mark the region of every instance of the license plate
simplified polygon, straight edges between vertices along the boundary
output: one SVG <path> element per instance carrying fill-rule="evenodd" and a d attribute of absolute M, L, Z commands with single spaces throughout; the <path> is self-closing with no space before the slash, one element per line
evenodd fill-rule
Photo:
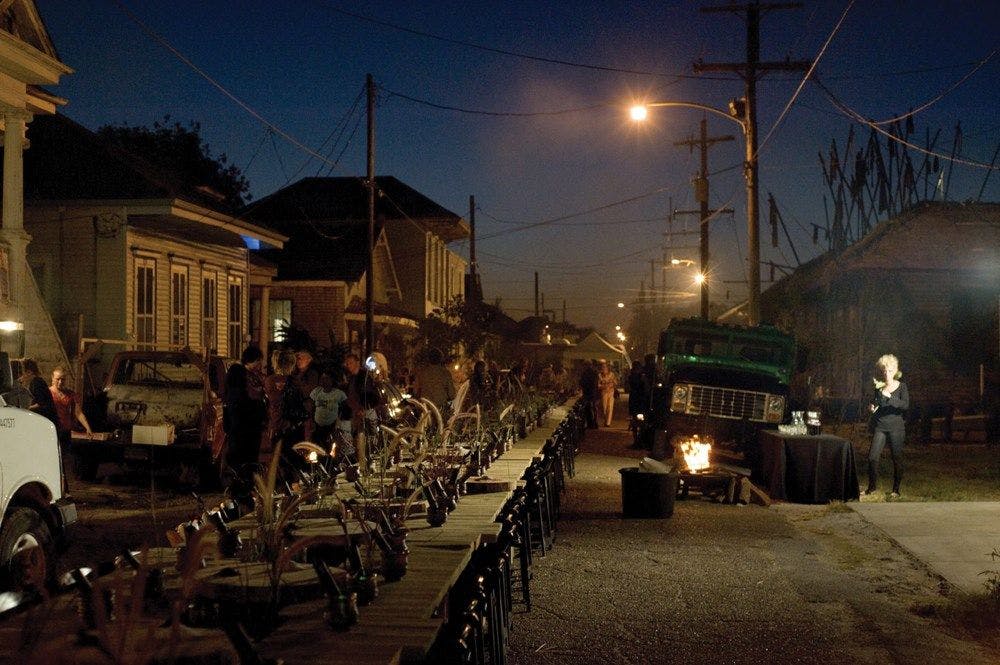
<path fill-rule="evenodd" d="M 145 461 L 150 459 L 150 452 L 147 448 L 135 447 L 130 446 L 125 448 L 123 452 L 123 456 L 125 460 L 138 461 Z"/>

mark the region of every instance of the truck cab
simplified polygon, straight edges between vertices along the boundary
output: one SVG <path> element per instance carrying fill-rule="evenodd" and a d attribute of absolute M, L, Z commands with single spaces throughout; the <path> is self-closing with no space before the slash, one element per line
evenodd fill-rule
<path fill-rule="evenodd" d="M 228 360 L 217 356 L 203 357 L 189 351 L 136 350 L 119 352 L 113 357 L 101 397 L 104 404 L 102 432 L 90 437 L 80 435 L 73 443 L 77 474 L 84 480 L 94 480 L 101 462 L 150 467 L 156 469 L 177 468 L 193 482 L 210 469 L 222 442 L 222 395 Z"/>
<path fill-rule="evenodd" d="M 56 549 L 67 542 L 69 527 L 76 522 L 76 508 L 72 501 L 65 496 L 59 447 L 54 424 L 46 418 L 28 410 L 9 406 L 0 398 L 0 513 L 0 590 L 33 588 L 37 590 L 53 579 Z"/>
<path fill-rule="evenodd" d="M 657 374 L 653 390 L 651 407 L 654 457 L 667 457 L 674 442 L 695 435 L 743 455 L 751 464 L 755 456 L 757 434 L 761 428 L 775 427 L 785 419 L 788 406 L 789 385 L 795 357 L 794 340 L 774 327 L 766 325 L 751 327 L 721 324 L 697 318 L 674 320 L 660 335 L 657 357 Z"/>

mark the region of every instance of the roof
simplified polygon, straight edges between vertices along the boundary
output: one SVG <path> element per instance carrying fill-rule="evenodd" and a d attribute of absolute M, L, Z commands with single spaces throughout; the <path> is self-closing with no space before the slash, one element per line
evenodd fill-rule
<path fill-rule="evenodd" d="M 234 211 L 206 192 L 185 185 L 179 176 L 169 174 L 140 157 L 124 150 L 79 124 L 62 115 L 36 117 L 28 126 L 29 148 L 24 152 L 25 200 L 103 200 L 180 198 L 218 212 L 229 214 Z"/>
<path fill-rule="evenodd" d="M 278 266 L 278 280 L 338 280 L 353 282 L 360 280 L 366 269 L 367 245 L 367 223 L 355 222 L 332 226 L 309 221 L 282 224 L 280 231 L 289 237 L 284 246 L 284 250 L 266 249 L 254 253 Z M 377 222 L 375 230 L 376 239 L 382 233 L 382 226 Z"/>
<path fill-rule="evenodd" d="M 224 237 L 224 244 L 239 245 L 241 235 L 257 238 L 273 245 L 280 245 L 285 238 L 269 229 L 258 227 L 232 216 L 232 210 L 206 191 L 185 185 L 180 177 L 164 171 L 62 115 L 35 116 L 26 131 L 31 144 L 24 152 L 24 197 L 26 204 L 42 205 L 46 203 L 99 205 L 111 202 L 127 205 L 131 202 L 143 214 L 159 218 L 159 230 L 166 233 L 177 232 L 189 236 L 190 224 L 183 224 L 170 216 L 183 217 L 198 225 L 216 227 L 216 231 L 200 230 L 214 237 Z M 128 223 L 148 228 L 155 222 L 136 216 L 139 211 L 133 210 Z M 172 228 L 180 224 L 184 229 Z"/>
<path fill-rule="evenodd" d="M 296 228 L 307 222 L 326 229 L 346 223 L 362 222 L 368 219 L 368 190 L 362 177 L 310 177 L 302 179 L 247 206 L 240 214 L 245 218 L 291 235 L 285 228 Z M 433 232 L 447 242 L 467 238 L 470 233 L 468 224 L 464 219 L 392 176 L 376 176 L 378 190 L 375 205 L 376 218 L 388 221 L 410 219 L 426 230 Z"/>
<path fill-rule="evenodd" d="M 1000 252 L 1000 203 L 923 202 L 897 216 L 879 223 L 866 236 L 839 252 L 828 252 L 804 264 L 777 282 L 762 295 L 767 298 L 777 297 L 786 290 L 804 284 L 819 284 L 833 281 L 845 272 L 918 270 L 927 271 L 966 271 L 984 275 L 991 281 L 1000 280 L 998 269 Z"/>

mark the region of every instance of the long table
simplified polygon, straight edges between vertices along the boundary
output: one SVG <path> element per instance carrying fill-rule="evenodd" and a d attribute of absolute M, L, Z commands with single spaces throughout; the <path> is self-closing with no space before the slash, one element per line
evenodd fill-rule
<path fill-rule="evenodd" d="M 470 561 L 474 550 L 483 542 L 499 535 L 499 525 L 493 521 L 513 492 L 512 491 L 463 496 L 443 527 L 430 527 L 423 518 L 408 521 L 409 564 L 406 575 L 399 581 L 381 585 L 378 599 L 361 609 L 359 622 L 344 632 L 334 632 L 323 621 L 323 600 L 295 604 L 283 609 L 280 614 L 285 620 L 281 627 L 257 645 L 262 655 L 281 658 L 290 665 L 301 663 L 321 663 L 335 665 L 382 665 L 388 663 L 422 662 L 445 621 L 444 608 L 446 596 Z M 518 442 L 488 468 L 487 475 L 492 479 L 509 481 L 514 487 L 534 458 L 540 455 L 547 439 L 566 414 L 565 408 L 558 407 L 549 411 L 543 424 Z"/>
<path fill-rule="evenodd" d="M 832 435 L 786 435 L 770 430 L 761 430 L 759 437 L 761 456 L 761 475 L 764 486 L 772 498 L 801 503 L 826 503 L 832 500 L 851 500 L 859 498 L 859 488 L 853 447 L 849 441 Z"/>

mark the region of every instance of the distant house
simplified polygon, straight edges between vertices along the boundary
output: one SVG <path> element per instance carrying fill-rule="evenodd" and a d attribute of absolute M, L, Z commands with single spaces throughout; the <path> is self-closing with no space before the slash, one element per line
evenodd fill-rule
<path fill-rule="evenodd" d="M 255 289 L 253 296 L 268 313 L 269 329 L 260 332 L 263 339 L 275 341 L 280 321 L 303 327 L 320 343 L 345 342 L 358 349 L 363 345 L 366 281 L 368 190 L 361 177 L 303 178 L 247 207 L 240 216 L 290 237 L 281 250 L 263 250 L 259 255 L 277 266 L 275 281 L 267 288 Z M 467 222 L 394 177 L 376 177 L 377 188 L 373 288 L 377 345 L 390 344 L 391 336 L 413 336 L 419 319 L 464 293 L 465 259 L 448 248 L 448 244 L 469 237 Z"/>
<path fill-rule="evenodd" d="M 38 86 L 58 84 L 62 76 L 72 73 L 72 69 L 61 62 L 37 8 L 32 0 L 13 0 L 0 3 L 0 124 L 3 134 L 2 223 L 0 227 L 0 350 L 14 356 L 30 355 L 39 360 L 45 369 L 65 360 L 54 329 L 31 279 L 25 258 L 30 237 L 24 230 L 23 194 L 25 130 L 34 117 L 52 114 L 67 102 Z"/>
<path fill-rule="evenodd" d="M 250 263 L 246 240 L 279 248 L 287 238 L 273 230 L 257 227 L 227 212 L 210 190 L 179 185 L 174 178 L 63 116 L 37 117 L 28 130 L 31 147 L 25 153 L 25 227 L 32 238 L 27 260 L 68 356 L 76 357 L 81 337 L 111 340 L 109 352 L 123 348 L 187 348 L 237 357 L 250 338 L 249 289 L 253 281 L 269 280 L 268 268 Z"/>
<path fill-rule="evenodd" d="M 915 405 L 968 407 L 980 402 L 981 379 L 996 371 L 998 355 L 998 308 L 1000 304 L 1000 204 L 934 203 L 924 203 L 880 224 L 852 247 L 814 259 L 772 286 L 761 297 L 762 319 L 793 333 L 803 351 L 801 380 L 812 396 L 844 401 L 859 400 L 870 391 L 872 364 L 882 353 L 897 354 Z"/>

